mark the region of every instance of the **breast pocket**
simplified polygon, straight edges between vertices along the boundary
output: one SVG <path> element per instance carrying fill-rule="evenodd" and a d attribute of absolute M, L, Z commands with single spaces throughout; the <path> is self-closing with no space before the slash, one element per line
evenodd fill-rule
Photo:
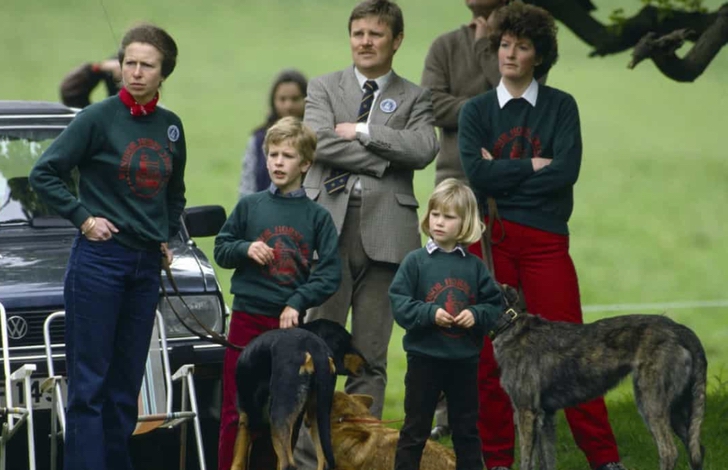
<path fill-rule="evenodd" d="M 407 124 L 407 116 L 399 113 L 390 118 L 387 123 L 387 126 L 393 129 L 404 129 Z"/>
<path fill-rule="evenodd" d="M 400 193 L 395 193 L 395 197 L 400 206 L 403 206 L 411 208 L 416 211 L 419 206 L 419 204 L 417 200 L 414 196 L 410 194 Z"/>

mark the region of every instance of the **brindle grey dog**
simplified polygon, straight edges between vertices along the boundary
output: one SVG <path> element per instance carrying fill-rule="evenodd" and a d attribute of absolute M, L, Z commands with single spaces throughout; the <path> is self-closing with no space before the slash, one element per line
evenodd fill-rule
<path fill-rule="evenodd" d="M 687 449 L 691 470 L 701 470 L 704 450 L 700 442 L 700 432 L 705 410 L 707 361 L 701 342 L 692 330 L 662 315 L 627 315 L 604 319 L 588 324 L 553 322 L 523 312 L 512 318 L 504 314 L 493 341 L 495 356 L 501 370 L 501 384 L 510 397 L 514 408 L 519 437 L 521 470 L 534 470 L 537 452 L 541 470 L 555 470 L 555 436 L 554 413 L 560 409 L 577 405 L 603 395 L 631 372 L 637 407 L 657 446 L 661 470 L 675 469 L 678 452 L 669 429 L 679 437 Z M 504 285 L 506 304 L 516 305 L 517 291 Z"/>

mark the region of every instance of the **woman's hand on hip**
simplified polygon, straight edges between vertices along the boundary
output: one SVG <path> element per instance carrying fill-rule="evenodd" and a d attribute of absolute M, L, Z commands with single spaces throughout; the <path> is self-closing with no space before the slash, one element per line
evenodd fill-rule
<path fill-rule="evenodd" d="M 109 240 L 113 234 L 120 232 L 113 223 L 104 217 L 94 217 L 90 218 L 93 222 L 89 223 L 90 227 L 86 230 L 81 229 L 83 234 L 88 240 L 95 241 L 102 241 Z M 88 221 L 83 224 L 86 225 Z"/>

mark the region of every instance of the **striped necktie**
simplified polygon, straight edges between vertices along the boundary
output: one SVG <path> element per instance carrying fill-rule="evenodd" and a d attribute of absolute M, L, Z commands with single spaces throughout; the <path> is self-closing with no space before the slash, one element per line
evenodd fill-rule
<path fill-rule="evenodd" d="M 373 80 L 368 80 L 364 83 L 363 90 L 364 90 L 358 113 L 357 123 L 367 123 L 372 105 L 374 101 L 374 95 L 378 87 L 377 83 Z M 329 194 L 337 193 L 345 188 L 351 172 L 346 170 L 333 168 L 328 177 L 324 182 L 324 187 Z"/>

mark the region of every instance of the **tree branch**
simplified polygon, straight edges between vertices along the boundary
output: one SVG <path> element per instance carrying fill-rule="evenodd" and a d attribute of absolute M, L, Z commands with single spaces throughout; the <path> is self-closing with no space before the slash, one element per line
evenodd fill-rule
<path fill-rule="evenodd" d="M 646 6 L 618 27 L 606 26 L 591 16 L 589 5 L 582 0 L 527 0 L 527 2 L 537 5 L 547 10 L 558 20 L 571 30 L 584 42 L 594 47 L 589 56 L 602 56 L 616 53 L 633 48 L 648 32 L 655 32 L 659 37 L 680 29 L 689 29 L 696 32 L 696 37 L 701 35 L 712 24 L 718 19 L 719 12 L 706 13 L 675 10 L 671 12 L 665 17 L 660 17 L 660 12 L 658 8 L 650 5 Z"/>
<path fill-rule="evenodd" d="M 652 59 L 660 71 L 667 77 L 679 82 L 692 82 L 700 76 L 719 52 L 728 42 L 728 3 L 720 7 L 718 18 L 699 37 L 688 53 L 681 59 L 674 53 L 680 46 L 674 47 L 667 44 L 654 50 L 648 57 Z M 630 69 L 640 61 L 635 56 L 639 47 L 635 47 Z M 669 37 L 666 35 L 656 41 Z M 677 31 L 671 35 L 676 35 Z"/>

